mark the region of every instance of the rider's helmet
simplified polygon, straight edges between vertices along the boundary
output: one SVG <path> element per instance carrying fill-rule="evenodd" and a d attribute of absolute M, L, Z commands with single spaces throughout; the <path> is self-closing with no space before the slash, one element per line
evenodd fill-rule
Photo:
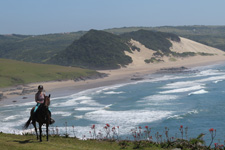
<path fill-rule="evenodd" d="M 40 84 L 38 87 L 38 90 L 42 90 L 43 88 L 42 84 L 41 86 Z"/>

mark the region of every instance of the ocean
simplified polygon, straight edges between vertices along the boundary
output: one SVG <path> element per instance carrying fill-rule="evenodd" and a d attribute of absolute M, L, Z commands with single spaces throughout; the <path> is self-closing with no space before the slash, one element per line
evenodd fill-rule
<path fill-rule="evenodd" d="M 146 125 L 151 129 L 151 134 L 155 142 L 156 140 L 155 134 L 158 132 L 165 140 L 165 127 L 169 128 L 169 137 L 181 138 L 181 134 L 179 129 L 181 125 L 187 129 L 187 134 L 184 133 L 184 139 L 196 138 L 201 132 L 205 134 L 204 141 L 209 142 L 211 138 L 209 131 L 210 127 L 216 129 L 216 134 L 215 141 L 223 145 L 225 138 L 225 64 L 214 65 L 192 68 L 185 72 L 153 74 L 148 75 L 142 80 L 91 89 L 79 92 L 63 97 L 55 97 L 52 94 L 50 109 L 51 107 L 52 115 L 56 122 L 50 129 L 51 133 L 56 133 L 56 128 L 61 135 L 67 134 L 81 138 L 91 138 L 90 130 L 93 134 L 92 125 L 95 125 L 96 130 L 96 134 L 101 133 L 103 137 L 107 135 L 104 128 L 108 123 L 111 129 L 114 125 L 118 129 L 119 139 L 133 139 L 132 129 L 141 127 L 143 131 Z M 22 127 L 29 117 L 31 108 L 36 105 L 35 102 L 2 106 L 0 106 L 0 131 L 7 133 L 12 133 L 21 134 L 25 132 Z M 34 131 L 32 125 L 28 131 Z"/>

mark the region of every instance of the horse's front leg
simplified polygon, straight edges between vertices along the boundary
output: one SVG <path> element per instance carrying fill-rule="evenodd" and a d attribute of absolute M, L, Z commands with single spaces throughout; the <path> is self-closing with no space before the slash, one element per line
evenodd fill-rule
<path fill-rule="evenodd" d="M 38 136 L 36 124 L 36 121 L 32 120 L 32 123 L 35 129 L 37 139 L 38 141 Z"/>
<path fill-rule="evenodd" d="M 42 124 L 39 123 L 39 128 L 40 136 L 39 134 L 40 138 L 40 142 L 42 142 Z"/>
<path fill-rule="evenodd" d="M 50 124 L 46 123 L 46 136 L 48 142 L 48 129 L 49 125 Z"/>

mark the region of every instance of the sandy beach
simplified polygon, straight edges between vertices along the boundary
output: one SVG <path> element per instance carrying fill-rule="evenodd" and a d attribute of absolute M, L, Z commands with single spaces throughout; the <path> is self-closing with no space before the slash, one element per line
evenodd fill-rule
<path fill-rule="evenodd" d="M 6 97 L 0 101 L 0 106 L 3 105 L 14 104 L 34 101 L 34 95 L 37 90 L 38 85 L 43 85 L 45 90 L 46 94 L 52 94 L 52 97 L 67 96 L 83 90 L 99 87 L 129 82 L 133 82 L 132 78 L 141 78 L 148 74 L 151 74 L 156 72 L 163 68 L 181 67 L 185 67 L 189 68 L 199 66 L 211 65 L 224 62 L 225 60 L 225 52 L 221 51 L 221 50 L 204 45 L 181 37 L 181 42 L 172 42 L 173 46 L 171 48 L 172 51 L 179 52 L 201 52 L 213 54 L 213 56 L 203 56 L 199 55 L 191 57 L 179 58 L 164 57 L 162 58 L 164 62 L 154 63 L 150 63 L 148 64 L 143 61 L 146 59 L 150 59 L 154 52 L 143 45 L 136 41 L 132 40 L 132 44 L 141 49 L 140 52 L 136 51 L 132 53 L 126 52 L 125 53 L 132 58 L 133 61 L 134 62 L 123 68 L 115 70 L 97 70 L 100 72 L 108 74 L 108 77 L 101 78 L 93 80 L 77 81 L 72 80 L 64 81 L 57 81 L 38 83 L 32 83 L 27 85 L 23 85 L 1 89 L 0 88 L 0 92 Z"/>

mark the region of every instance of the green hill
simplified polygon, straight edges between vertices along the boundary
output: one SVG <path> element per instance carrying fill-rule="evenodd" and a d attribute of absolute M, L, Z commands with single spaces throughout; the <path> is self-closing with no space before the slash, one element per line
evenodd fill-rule
<path fill-rule="evenodd" d="M 127 33 L 120 35 L 120 36 L 103 31 L 91 30 L 79 39 L 80 40 L 76 40 L 65 50 L 60 52 L 45 63 L 49 63 L 68 66 L 75 66 L 84 68 L 99 69 L 116 69 L 122 66 L 127 65 L 133 61 L 130 57 L 125 55 L 124 51 L 128 51 L 132 53 L 133 46 L 128 42 L 132 39 L 136 40 L 143 44 L 147 47 L 156 51 L 156 52 L 160 50 L 165 54 L 171 53 L 169 48 L 173 45 L 168 39 L 179 42 L 180 38 L 175 34 L 159 32 L 143 30 Z"/>
<path fill-rule="evenodd" d="M 128 56 L 125 55 L 124 51 L 130 51 L 130 49 L 126 43 L 126 41 L 120 37 L 116 35 L 107 32 L 94 30 L 91 30 L 83 36 L 78 40 L 76 40 L 65 50 L 59 53 L 55 56 L 50 59 L 50 60 L 46 62 L 49 63 L 68 66 L 74 66 L 87 68 L 98 69 L 115 69 L 120 67 L 119 64 L 122 66 L 126 65 L 132 62 L 132 59 Z"/>
<path fill-rule="evenodd" d="M 85 77 L 97 74 L 99 74 L 95 71 L 91 70 L 72 67 L 66 67 L 54 65 L 50 65 L 40 64 L 30 63 L 19 61 L 3 59 L 0 59 L 0 87 L 5 87 L 24 84 L 36 82 L 59 80 L 76 79 L 80 77 Z"/>
<path fill-rule="evenodd" d="M 14 35 L 16 34 L 8 35 L 0 35 L 0 58 L 12 59 L 38 63 L 44 63 L 45 61 L 56 53 L 63 50 L 67 47 L 75 40 L 80 38 L 85 32 L 78 32 L 74 33 L 56 34 L 40 35 L 36 36 L 26 35 L 28 36 L 22 35 Z"/>

